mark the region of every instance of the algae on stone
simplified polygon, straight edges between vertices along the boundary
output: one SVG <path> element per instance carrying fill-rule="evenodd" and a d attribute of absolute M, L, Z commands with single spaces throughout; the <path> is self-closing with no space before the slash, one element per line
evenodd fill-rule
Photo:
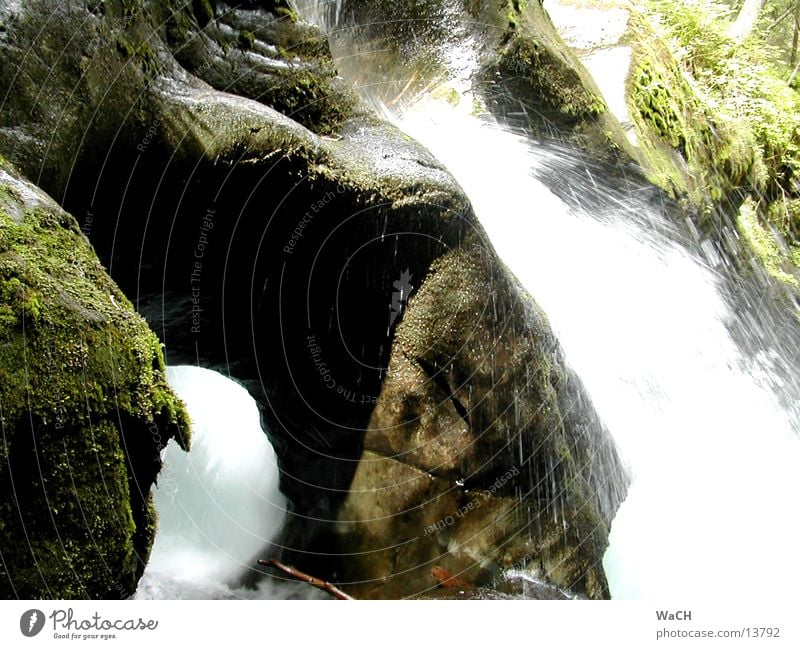
<path fill-rule="evenodd" d="M 629 35 L 634 51 L 628 96 L 646 171 L 654 182 L 701 214 L 700 222 L 711 230 L 735 221 L 748 246 L 763 261 L 768 274 L 794 288 L 791 256 L 777 264 L 766 239 L 772 239 L 766 228 L 775 227 L 791 246 L 796 244 L 799 227 L 787 205 L 797 198 L 800 187 L 800 130 L 795 119 L 800 109 L 800 94 L 786 85 L 774 68 L 769 48 L 753 39 L 737 44 L 727 34 L 722 16 L 728 10 L 713 1 L 703 8 L 671 1 L 646 4 L 644 14 L 632 11 Z M 738 207 L 750 213 L 747 196 L 759 196 L 754 206 L 755 221 L 744 227 Z"/>
<path fill-rule="evenodd" d="M 160 466 L 160 450 L 173 437 L 188 444 L 188 421 L 182 405 L 165 383 L 163 351 L 158 340 L 103 269 L 74 219 L 4 162 L 0 170 L 0 364 L 0 422 L 3 438 L 0 472 L 0 545 L 3 563 L 14 572 L 0 571 L 0 592 L 5 597 L 38 598 L 126 597 L 132 594 L 149 552 L 152 530 L 148 530 L 149 489 Z"/>
<path fill-rule="evenodd" d="M 749 248 L 761 262 L 769 275 L 782 282 L 797 289 L 800 289 L 799 273 L 796 268 L 796 247 L 792 250 L 786 250 L 785 246 L 781 247 L 770 230 L 759 221 L 755 203 L 752 198 L 748 198 L 741 205 L 736 223 L 737 229 L 747 244 Z"/>

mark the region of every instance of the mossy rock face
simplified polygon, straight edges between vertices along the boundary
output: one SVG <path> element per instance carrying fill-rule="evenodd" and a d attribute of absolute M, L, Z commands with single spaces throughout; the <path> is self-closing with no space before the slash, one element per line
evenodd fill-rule
<path fill-rule="evenodd" d="M 160 450 L 174 436 L 186 444 L 187 420 L 182 406 L 165 383 L 162 346 L 103 269 L 74 219 L 5 162 L 0 167 L 0 418 L 4 432 L 0 468 L 0 542 L 3 558 L 0 591 L 2 597 L 41 598 L 127 597 L 132 594 L 148 556 L 152 535 L 149 489 L 160 467 Z"/>
<path fill-rule="evenodd" d="M 715 237 L 720 230 L 737 230 L 750 253 L 759 260 L 767 274 L 797 292 L 797 270 L 793 262 L 793 251 L 797 245 L 798 221 L 791 207 L 798 193 L 792 165 L 796 165 L 797 136 L 800 132 L 787 126 L 779 135 L 781 120 L 789 124 L 796 109 L 785 107 L 797 101 L 785 87 L 776 88 L 779 98 L 738 96 L 737 101 L 747 108 L 743 114 L 734 114 L 724 92 L 764 92 L 763 88 L 730 89 L 734 81 L 713 77 L 713 83 L 724 90 L 708 88 L 710 71 L 703 70 L 698 74 L 691 61 L 681 60 L 645 16 L 632 9 L 627 37 L 633 49 L 633 61 L 628 80 L 628 101 L 639 141 L 638 153 L 649 178 L 687 208 L 708 236 Z M 716 42 L 720 57 L 741 57 L 732 41 L 716 26 L 709 26 L 709 42 Z M 782 118 L 780 104 L 789 113 Z"/>
<path fill-rule="evenodd" d="M 485 52 L 482 66 L 483 92 L 487 106 L 505 121 L 508 114 L 525 115 L 510 121 L 516 126 L 521 126 L 538 138 L 573 142 L 595 156 L 610 162 L 631 163 L 632 158 L 629 144 L 619 123 L 609 112 L 598 88 L 577 57 L 561 39 L 540 2 L 508 2 L 493 2 L 496 45 Z M 485 8 L 480 17 L 487 19 Z"/>
<path fill-rule="evenodd" d="M 602 599 L 609 593 L 601 563 L 611 519 L 624 494 L 626 478 L 605 430 L 598 425 L 591 407 L 578 401 L 558 346 L 537 306 L 526 300 L 476 242 L 437 260 L 418 292 L 412 294 L 395 338 L 389 368 L 364 441 L 365 451 L 340 515 L 341 550 L 353 555 L 340 569 L 340 577 L 352 592 L 368 597 L 410 597 L 438 591 L 443 570 L 475 588 L 503 582 L 503 570 L 518 568 L 576 595 Z M 577 412 L 588 420 L 577 422 Z"/>
<path fill-rule="evenodd" d="M 800 293 L 800 272 L 797 265 L 797 247 L 787 246 L 786 241 L 780 241 L 776 230 L 764 224 L 759 220 L 756 203 L 749 197 L 741 204 L 736 221 L 736 228 L 752 254 L 762 265 L 767 274 Z M 792 209 L 793 205 L 790 201 L 786 206 L 787 211 Z"/>
<path fill-rule="evenodd" d="M 279 3 L 246 3 L 239 5 L 217 2 L 219 16 L 212 20 L 194 22 L 184 14 L 170 16 L 167 40 L 178 62 L 191 72 L 217 89 L 254 99 L 277 110 L 315 132 L 329 134 L 337 132 L 356 104 L 355 95 L 337 76 L 324 35 L 313 26 L 295 21 L 293 13 Z"/>
<path fill-rule="evenodd" d="M 733 123 L 722 114 L 712 112 L 690 84 L 670 51 L 642 15 L 632 12 L 629 24 L 629 37 L 633 46 L 633 59 L 628 85 L 630 111 L 634 121 L 645 168 L 654 182 L 669 192 L 673 198 L 687 200 L 689 205 L 701 213 L 708 212 L 720 203 L 732 200 L 736 191 L 742 186 L 757 186 L 763 171 L 755 154 L 754 143 L 743 139 Z"/>

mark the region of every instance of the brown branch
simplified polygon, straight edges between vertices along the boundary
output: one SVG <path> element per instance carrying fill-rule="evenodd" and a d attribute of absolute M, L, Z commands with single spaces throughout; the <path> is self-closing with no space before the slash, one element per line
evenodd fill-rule
<path fill-rule="evenodd" d="M 332 595 L 337 599 L 342 600 L 353 600 L 354 598 L 345 593 L 329 582 L 311 576 L 291 566 L 288 566 L 275 559 L 270 559 L 266 560 L 257 560 L 260 565 L 273 567 L 286 574 L 298 580 L 325 591 Z"/>
<path fill-rule="evenodd" d="M 800 6 L 800 2 L 792 4 L 769 25 L 766 29 L 767 32 L 770 32 L 787 17 L 793 12 L 797 11 Z"/>
<path fill-rule="evenodd" d="M 770 32 L 795 10 L 795 6 L 791 5 L 777 18 L 766 28 L 765 32 Z"/>

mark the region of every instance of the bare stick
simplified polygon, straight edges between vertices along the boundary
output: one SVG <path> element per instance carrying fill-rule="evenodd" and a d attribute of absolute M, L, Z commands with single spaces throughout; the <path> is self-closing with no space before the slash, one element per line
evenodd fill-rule
<path fill-rule="evenodd" d="M 284 573 L 289 575 L 297 580 L 302 581 L 327 592 L 340 600 L 353 600 L 354 598 L 345 593 L 329 582 L 311 576 L 291 566 L 288 566 L 275 559 L 270 559 L 266 560 L 257 560 L 260 565 L 273 567 Z"/>

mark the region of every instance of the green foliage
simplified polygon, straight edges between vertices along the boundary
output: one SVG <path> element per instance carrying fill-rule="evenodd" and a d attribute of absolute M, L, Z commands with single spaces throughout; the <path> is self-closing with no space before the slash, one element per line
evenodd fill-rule
<path fill-rule="evenodd" d="M 241 49 L 246 50 L 251 50 L 255 42 L 255 36 L 252 31 L 242 30 L 239 34 L 238 39 L 238 43 Z"/>
<path fill-rule="evenodd" d="M 800 30 L 800 2 L 796 0 L 769 0 L 760 13 L 759 28 L 766 41 L 777 48 L 783 61 L 791 68 L 796 67 L 798 54 L 798 45 L 795 41 L 795 36 Z M 737 10 L 741 6 L 742 0 L 738 0 L 733 5 Z M 797 76 L 793 82 L 798 83 Z M 800 86 L 795 86 L 796 90 Z"/>
<path fill-rule="evenodd" d="M 759 221 L 754 202 L 750 198 L 744 202 L 740 208 L 736 223 L 737 229 L 743 238 L 762 263 L 767 273 L 780 281 L 796 288 L 800 288 L 800 282 L 790 273 L 794 252 L 788 254 L 778 243 L 770 230 Z"/>
<path fill-rule="evenodd" d="M 121 35 L 116 38 L 116 47 L 118 52 L 125 58 L 131 58 L 136 52 L 136 50 L 124 36 Z"/>
<path fill-rule="evenodd" d="M 122 0 L 122 16 L 125 18 L 131 18 L 136 16 L 141 10 L 142 6 L 140 0 Z"/>
<path fill-rule="evenodd" d="M 788 234 L 790 238 L 796 241 L 800 241 L 800 198 L 793 199 L 782 197 L 770 204 L 767 213 L 768 221 L 776 227 L 780 232 Z"/>
<path fill-rule="evenodd" d="M 693 205 L 708 208 L 708 201 L 720 201 L 735 187 L 749 182 L 748 175 L 753 165 L 753 149 L 722 116 L 716 114 L 698 93 L 695 82 L 684 70 L 662 39 L 653 34 L 652 26 L 638 14 L 631 18 L 630 29 L 636 43 L 633 68 L 629 78 L 629 98 L 631 114 L 638 125 L 640 148 L 646 153 L 648 170 L 654 182 L 669 191 L 677 198 L 687 197 Z M 676 153 L 686 162 L 678 162 Z"/>
<path fill-rule="evenodd" d="M 650 0 L 647 6 L 648 15 L 668 44 L 681 75 L 695 102 L 694 113 L 707 123 L 717 140 L 716 144 L 709 142 L 713 155 L 709 172 L 718 176 L 716 184 L 729 192 L 752 193 L 770 200 L 795 192 L 800 175 L 800 94 L 787 85 L 789 73 L 781 59 L 781 53 L 765 42 L 758 30 L 739 44 L 729 37 L 726 30 L 735 14 L 729 6 L 716 0 Z M 668 122 L 659 126 L 662 136 L 675 147 L 681 136 Z"/>
<path fill-rule="evenodd" d="M 298 22 L 299 18 L 297 14 L 294 10 L 287 6 L 276 6 L 273 13 L 278 17 L 285 19 L 291 22 Z"/>

